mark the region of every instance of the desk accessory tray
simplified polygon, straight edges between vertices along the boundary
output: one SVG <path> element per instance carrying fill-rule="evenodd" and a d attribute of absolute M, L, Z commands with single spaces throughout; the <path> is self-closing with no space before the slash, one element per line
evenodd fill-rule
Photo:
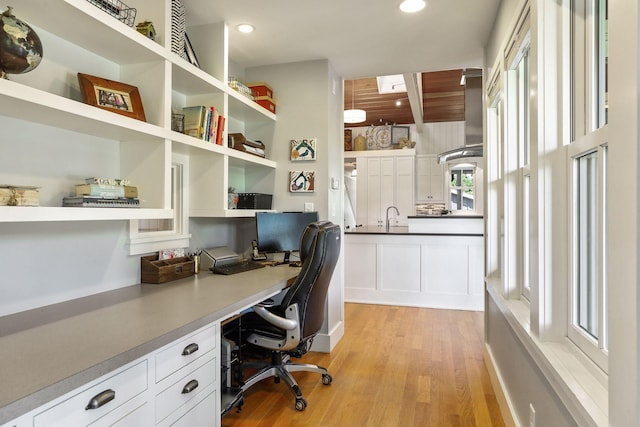
<path fill-rule="evenodd" d="M 192 257 L 187 256 L 160 260 L 158 258 L 158 254 L 141 257 L 141 282 L 156 284 L 164 283 L 182 278 L 191 276 L 195 274 L 195 262 Z"/>
<path fill-rule="evenodd" d="M 265 158 L 265 145 L 260 141 L 256 141 L 250 140 L 245 138 L 243 134 L 239 133 L 232 133 L 228 135 L 229 142 L 229 146 L 234 149 L 254 155 L 260 157 Z"/>

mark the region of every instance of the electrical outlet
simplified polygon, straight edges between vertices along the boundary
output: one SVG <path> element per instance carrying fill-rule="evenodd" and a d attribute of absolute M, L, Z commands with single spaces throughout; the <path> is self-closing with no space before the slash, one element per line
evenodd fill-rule
<path fill-rule="evenodd" d="M 314 203 L 312 202 L 305 202 L 304 205 L 304 211 L 307 212 L 313 212 L 314 210 Z"/>
<path fill-rule="evenodd" d="M 535 409 L 532 403 L 530 403 L 529 408 L 529 427 L 535 427 L 536 424 L 535 419 Z"/>

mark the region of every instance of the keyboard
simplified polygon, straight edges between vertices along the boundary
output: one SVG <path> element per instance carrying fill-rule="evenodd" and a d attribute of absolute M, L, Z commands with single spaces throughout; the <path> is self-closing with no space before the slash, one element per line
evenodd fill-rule
<path fill-rule="evenodd" d="M 214 267 L 214 274 L 230 275 L 234 274 L 248 271 L 265 267 L 265 265 L 260 263 L 248 260 L 236 263 L 228 264 Z"/>

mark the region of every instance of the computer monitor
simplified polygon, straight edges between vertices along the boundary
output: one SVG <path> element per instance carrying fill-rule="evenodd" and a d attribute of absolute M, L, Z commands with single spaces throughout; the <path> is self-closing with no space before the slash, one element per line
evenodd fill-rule
<path fill-rule="evenodd" d="M 291 252 L 300 250 L 301 237 L 308 224 L 318 221 L 318 212 L 256 212 L 257 247 L 259 252 L 268 253 L 284 253 L 284 258 L 283 263 L 289 263 L 289 258 Z"/>

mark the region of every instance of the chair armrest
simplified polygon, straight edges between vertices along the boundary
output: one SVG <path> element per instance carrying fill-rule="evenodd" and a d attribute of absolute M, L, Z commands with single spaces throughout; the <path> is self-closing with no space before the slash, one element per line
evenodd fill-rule
<path fill-rule="evenodd" d="M 273 307 L 277 305 L 275 301 L 271 298 L 269 298 L 261 302 L 255 305 L 258 307 Z"/>
<path fill-rule="evenodd" d="M 287 311 L 287 318 L 283 318 L 272 313 L 262 306 L 258 305 L 254 307 L 255 313 L 259 315 L 263 319 L 273 325 L 282 329 L 288 330 L 292 330 L 298 327 L 298 313 L 297 304 L 293 304 Z M 289 318 L 289 314 L 291 311 L 291 318 Z"/>

